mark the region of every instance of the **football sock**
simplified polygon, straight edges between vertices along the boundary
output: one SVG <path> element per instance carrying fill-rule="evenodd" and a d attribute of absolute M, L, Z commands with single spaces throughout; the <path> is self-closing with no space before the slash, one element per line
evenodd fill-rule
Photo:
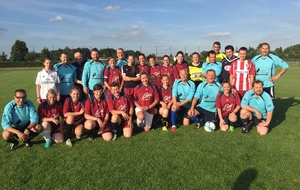
<path fill-rule="evenodd" d="M 244 127 L 247 127 L 248 125 L 248 120 L 249 122 L 248 118 L 244 119 L 241 119 L 241 121 Z"/>
<path fill-rule="evenodd" d="M 31 131 L 30 132 L 28 140 L 30 141 L 31 140 L 39 134 L 40 133 L 36 133 Z"/>
<path fill-rule="evenodd" d="M 192 116 L 194 117 L 190 117 L 190 121 L 191 120 L 197 124 L 201 124 L 199 123 L 201 122 L 198 116 Z"/>
<path fill-rule="evenodd" d="M 92 130 L 90 130 L 86 129 L 86 134 L 87 132 L 88 137 L 92 136 Z"/>
<path fill-rule="evenodd" d="M 169 127 L 167 126 L 168 120 L 168 118 L 162 117 L 162 120 L 163 126 Z"/>
<path fill-rule="evenodd" d="M 65 127 L 66 131 L 65 136 L 66 134 L 66 139 L 70 139 L 71 137 L 71 135 L 73 124 L 71 124 L 65 123 Z"/>
<path fill-rule="evenodd" d="M 118 130 L 118 128 L 119 124 L 117 123 L 111 122 L 112 132 L 113 134 L 117 134 Z"/>
<path fill-rule="evenodd" d="M 43 130 L 42 133 L 44 137 L 45 141 L 49 141 L 51 138 L 51 130 Z"/>
<path fill-rule="evenodd" d="M 176 125 L 176 121 L 177 113 L 176 111 L 171 111 L 171 121 L 173 126 Z"/>

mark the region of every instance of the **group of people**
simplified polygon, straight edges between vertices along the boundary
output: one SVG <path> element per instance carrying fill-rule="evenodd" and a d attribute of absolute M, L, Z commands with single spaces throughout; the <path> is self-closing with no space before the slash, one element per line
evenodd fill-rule
<path fill-rule="evenodd" d="M 100 60 L 99 51 L 95 48 L 91 50 L 91 60 L 85 61 L 81 52 L 74 53 L 75 63 L 69 63 L 68 53 L 62 53 L 60 57 L 61 62 L 53 65 L 50 57 L 45 57 L 43 70 L 38 73 L 36 79 L 36 94 L 39 105 L 36 112 L 33 102 L 27 99 L 27 95 L 25 89 L 17 89 L 14 94 L 14 99 L 5 106 L 2 118 L 2 138 L 9 143 L 12 151 L 18 147 L 18 137 L 28 147 L 32 146 L 31 139 L 41 132 L 45 140 L 45 148 L 49 148 L 53 142 L 60 143 L 65 141 L 67 146 L 72 147 L 72 132 L 78 140 L 85 133 L 92 142 L 96 135 L 100 135 L 105 141 L 116 140 L 119 132 L 123 131 L 123 136 L 128 138 L 132 136 L 134 125 L 148 132 L 153 126 L 153 122 L 161 118 L 163 131 L 177 131 L 178 122 L 188 126 L 192 120 L 199 129 L 207 121 L 218 123 L 221 131 L 233 131 L 239 119 L 243 126 L 242 132 L 247 133 L 252 120 L 261 136 L 267 134 L 273 111 L 274 83 L 288 68 L 288 64 L 275 55 L 271 54 L 269 44 L 263 43 L 260 50 L 261 54 L 247 61 L 247 49 L 243 47 L 238 50 L 239 57 L 235 56 L 233 46 L 229 45 L 225 47 L 225 54 L 220 52 L 221 46 L 219 42 L 215 42 L 204 63 L 200 62 L 200 55 L 196 51 L 192 55 L 192 63 L 186 63 L 182 50 L 176 53 L 176 61 L 171 65 L 169 55 L 163 55 L 163 64 L 156 64 L 156 58 L 151 55 L 147 57 L 142 53 L 137 57 L 139 64 L 135 63 L 136 58 L 131 54 L 125 60 L 123 48 L 118 48 L 116 60 L 113 56 L 107 59 L 108 66 Z M 282 71 L 275 75 L 275 70 L 279 65 Z M 136 125 L 132 122 L 136 117 Z M 145 64 L 147 58 L 149 65 Z"/>

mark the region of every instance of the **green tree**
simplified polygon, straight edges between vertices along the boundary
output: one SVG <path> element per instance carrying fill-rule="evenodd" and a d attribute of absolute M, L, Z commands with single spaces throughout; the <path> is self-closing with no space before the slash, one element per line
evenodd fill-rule
<path fill-rule="evenodd" d="M 12 46 L 11 51 L 12 49 L 11 54 L 11 61 L 15 62 L 16 61 L 25 61 L 26 54 L 28 54 L 28 49 L 25 42 L 24 41 L 16 40 L 15 44 Z"/>
<path fill-rule="evenodd" d="M 51 57 L 52 59 L 49 49 L 44 47 L 41 51 L 40 56 L 40 62 L 44 62 L 44 59 L 47 57 Z"/>
<path fill-rule="evenodd" d="M 29 52 L 28 52 L 25 57 L 25 60 L 28 61 L 38 61 L 40 56 L 39 53 L 37 53 L 33 51 Z"/>
<path fill-rule="evenodd" d="M 1 51 L 0 60 L 0 61 L 4 61 L 2 62 L 7 61 L 7 54 L 5 54 L 4 50 L 2 53 Z"/>

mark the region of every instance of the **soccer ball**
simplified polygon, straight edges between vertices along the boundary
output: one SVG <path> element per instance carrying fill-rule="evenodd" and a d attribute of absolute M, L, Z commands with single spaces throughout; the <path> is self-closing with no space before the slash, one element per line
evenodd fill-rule
<path fill-rule="evenodd" d="M 209 132 L 213 132 L 214 131 L 216 127 L 214 123 L 209 121 L 207 121 L 204 126 L 205 131 Z"/>

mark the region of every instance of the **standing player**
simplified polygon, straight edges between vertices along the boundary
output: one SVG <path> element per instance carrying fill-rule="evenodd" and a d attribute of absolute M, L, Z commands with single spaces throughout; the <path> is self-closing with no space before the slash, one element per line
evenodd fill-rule
<path fill-rule="evenodd" d="M 165 74 L 167 74 L 169 77 L 169 82 L 170 86 L 173 86 L 173 84 L 175 80 L 175 78 L 179 78 L 177 72 L 174 72 L 174 67 L 172 66 L 170 66 L 170 57 L 168 55 L 164 55 L 163 58 L 163 64 L 161 68 L 161 76 Z"/>
<path fill-rule="evenodd" d="M 231 67 L 232 62 L 233 62 L 238 59 L 238 57 L 234 55 L 234 47 L 231 45 L 227 45 L 225 48 L 225 52 L 226 56 L 222 61 L 222 70 L 220 78 L 221 79 L 220 82 L 227 81 L 229 81 L 229 76 L 230 76 L 229 72 Z"/>
<path fill-rule="evenodd" d="M 129 56 L 128 57 L 128 63 L 127 65 L 123 65 L 121 68 L 122 77 L 124 82 L 124 93 L 129 100 L 133 102 L 133 97 L 134 89 L 138 84 L 140 80 L 139 70 L 135 64 L 134 58 L 135 57 L 131 55 Z"/>
<path fill-rule="evenodd" d="M 249 130 L 249 121 L 253 120 L 255 125 L 256 125 L 257 131 L 260 135 L 265 135 L 267 134 L 269 129 L 269 125 L 272 119 L 274 107 L 272 100 L 269 94 L 264 91 L 263 90 L 263 82 L 258 80 L 256 80 L 253 85 L 253 90 L 249 90 L 244 96 L 242 100 L 241 105 L 242 108 L 240 112 L 240 117 L 244 127 L 243 126 L 242 133 L 247 133 Z"/>
<path fill-rule="evenodd" d="M 65 130 L 66 144 L 69 148 L 73 146 L 71 139 L 71 135 L 73 129 L 77 139 L 80 139 L 82 135 L 84 132 L 84 120 L 85 122 L 84 113 L 84 102 L 80 97 L 81 91 L 79 87 L 75 86 L 71 89 L 70 93 L 70 97 L 65 100 L 62 111 L 65 119 Z"/>
<path fill-rule="evenodd" d="M 140 53 L 138 57 L 139 63 L 137 66 L 140 72 L 144 71 L 145 72 L 148 74 L 150 73 L 150 69 L 148 65 L 146 65 L 145 60 L 145 55 L 142 53 Z"/>
<path fill-rule="evenodd" d="M 120 88 L 121 92 L 123 88 L 123 81 L 122 77 L 121 72 L 116 66 L 116 63 L 114 58 L 113 57 L 109 57 L 108 60 L 109 67 L 105 68 L 104 75 L 104 84 L 105 86 L 108 90 L 107 94 L 110 95 L 112 94 L 110 87 L 110 85 L 113 83 L 111 82 L 116 82 Z"/>
<path fill-rule="evenodd" d="M 158 87 L 161 86 L 161 67 L 157 64 L 155 62 L 155 57 L 151 55 L 147 57 L 148 61 L 150 65 L 150 74 L 148 75 L 152 76 L 150 75 L 155 75 L 156 77 L 156 84 L 154 84 Z"/>
<path fill-rule="evenodd" d="M 256 79 L 262 81 L 263 83 L 263 88 L 271 97 L 273 100 L 275 97 L 274 86 L 274 82 L 280 78 L 286 71 L 289 67 L 288 64 L 277 56 L 268 52 L 270 52 L 270 45 L 267 43 L 262 43 L 260 50 L 261 54 L 256 56 L 252 59 L 252 61 L 256 69 Z M 275 72 L 277 67 L 281 67 L 281 69 L 279 73 L 275 75 Z"/>
<path fill-rule="evenodd" d="M 134 92 L 134 100 L 135 107 L 136 105 L 135 111 L 137 118 L 137 126 L 143 127 L 145 131 L 149 131 L 151 128 L 154 114 L 157 114 L 157 109 L 154 107 L 158 104 L 159 100 L 159 97 L 156 86 L 149 85 L 148 76 L 149 75 L 145 72 L 141 72 L 140 74 L 141 80 L 141 84 L 135 87 Z"/>
<path fill-rule="evenodd" d="M 49 89 L 54 89 L 57 94 L 57 100 L 61 99 L 60 98 L 60 81 L 57 72 L 53 71 L 52 68 L 52 59 L 48 57 L 47 56 L 44 60 L 44 68 L 42 71 L 38 72 L 36 79 L 36 89 L 37 101 L 39 104 L 46 101 L 46 95 Z"/>
<path fill-rule="evenodd" d="M 229 82 L 225 81 L 222 84 L 222 86 L 223 92 L 221 92 L 217 95 L 216 100 L 216 105 L 218 116 L 220 121 L 219 122 L 220 129 L 223 131 L 227 131 L 228 130 L 233 132 L 237 119 L 237 115 L 236 115 L 240 108 L 240 99 L 238 94 L 231 91 L 231 86 Z"/>
<path fill-rule="evenodd" d="M 79 87 L 81 91 L 81 98 L 85 99 L 86 98 L 86 94 L 83 92 L 82 79 L 83 69 L 86 61 L 83 57 L 83 56 L 82 52 L 78 51 L 77 50 L 74 54 L 74 57 L 75 61 L 72 65 L 76 67 L 76 76 L 77 80 L 75 82 L 75 86 Z"/>
<path fill-rule="evenodd" d="M 188 65 L 188 64 L 184 59 L 184 53 L 182 51 L 178 51 L 176 55 L 176 61 L 174 63 L 174 72 L 175 72 L 177 73 L 173 76 L 177 77 L 174 79 L 179 79 L 179 74 L 181 70 L 187 70 L 185 71 L 189 72 Z"/>
<path fill-rule="evenodd" d="M 180 76 L 181 79 L 175 81 L 173 87 L 172 91 L 172 95 L 173 103 L 171 109 L 171 118 L 172 126 L 171 130 L 175 132 L 177 128 L 176 123 L 177 116 L 177 112 L 180 111 L 180 115 L 183 116 L 183 125 L 186 125 L 185 126 L 189 125 L 189 120 L 187 114 L 187 112 L 190 107 L 195 91 L 195 85 L 192 81 L 188 79 L 188 74 L 187 70 L 184 69 L 179 72 Z"/>
<path fill-rule="evenodd" d="M 120 95 L 121 90 L 119 87 L 118 83 L 114 82 L 112 82 L 110 87 L 112 94 L 112 95 L 108 97 L 107 101 L 109 112 L 112 114 L 111 119 L 111 124 L 113 136 L 113 137 L 112 141 L 117 139 L 118 128 L 120 127 L 123 129 L 123 133 L 124 137 L 129 138 L 132 136 L 133 130 L 133 124 L 132 120 L 133 112 L 133 106 L 132 101 L 130 101 L 124 96 Z"/>
<path fill-rule="evenodd" d="M 68 63 L 68 54 L 64 52 L 63 52 L 60 57 L 61 63 L 58 63 L 54 65 L 54 68 L 58 75 L 60 80 L 60 97 L 59 101 L 63 104 L 66 98 L 69 97 L 69 93 L 71 88 L 74 86 L 76 80 L 76 69 L 72 64 Z"/>
<path fill-rule="evenodd" d="M 99 52 L 97 48 L 93 48 L 91 51 L 91 55 L 92 59 L 85 63 L 85 64 L 82 77 L 82 82 L 84 93 L 88 95 L 92 95 L 94 85 L 97 84 L 101 84 L 103 87 L 104 83 L 104 71 L 106 67 L 104 63 L 99 59 Z"/>
<path fill-rule="evenodd" d="M 197 128 L 201 128 L 201 123 L 199 118 L 198 116 L 199 114 L 202 119 L 202 116 L 205 122 L 210 121 L 216 123 L 216 111 L 217 113 L 216 106 L 216 99 L 217 95 L 221 90 L 221 84 L 218 82 L 214 82 L 215 76 L 215 71 L 213 70 L 208 70 L 206 76 L 206 81 L 202 83 L 198 86 L 196 91 L 190 108 L 188 112 L 188 116 L 189 116 L 191 120 L 195 122 L 197 126 Z"/>
<path fill-rule="evenodd" d="M 109 141 L 112 139 L 112 135 L 110 126 L 108 122 L 109 118 L 109 113 L 108 109 L 107 104 L 104 100 L 101 99 L 103 92 L 103 86 L 99 84 L 95 84 L 93 88 L 93 96 L 92 96 L 86 100 L 85 104 L 85 108 L 84 115 L 86 120 L 84 124 L 84 128 L 86 129 L 88 136 L 89 141 L 93 141 L 94 139 L 92 132 L 94 129 L 98 129 L 98 135 L 102 135 L 103 140 L 105 141 Z"/>
<path fill-rule="evenodd" d="M 62 117 L 61 103 L 57 101 L 56 100 L 56 94 L 54 90 L 50 89 L 47 94 L 47 101 L 39 105 L 38 110 L 39 117 L 43 130 L 42 132 L 44 136 L 45 142 L 46 140 L 45 147 L 45 148 L 49 148 L 52 144 L 52 140 L 56 143 L 62 143 L 64 139 L 63 130 L 60 122 L 60 118 Z M 52 135 L 52 139 L 51 141 L 51 137 Z"/>
<path fill-rule="evenodd" d="M 212 49 L 216 54 L 216 61 L 218 62 L 222 62 L 222 61 L 226 56 L 224 53 L 220 52 L 221 47 L 221 43 L 217 41 L 213 43 L 213 45 Z M 209 62 L 210 61 L 209 57 L 207 57 L 206 60 L 206 62 Z"/>
<path fill-rule="evenodd" d="M 124 57 L 124 50 L 123 48 L 119 48 L 118 47 L 117 52 L 116 67 L 121 68 L 122 66 L 127 64 L 128 62 Z"/>
<path fill-rule="evenodd" d="M 207 62 L 203 63 L 202 70 L 202 74 L 205 78 L 206 76 L 206 72 L 211 69 L 215 71 L 216 81 L 219 81 L 218 78 L 221 73 L 222 69 L 222 64 L 221 62 L 217 62 L 216 59 L 216 53 L 214 51 L 210 51 L 208 52 L 209 62 Z"/>
<path fill-rule="evenodd" d="M 173 102 L 172 97 L 172 89 L 169 85 L 169 76 L 166 74 L 163 75 L 161 80 L 162 86 L 160 86 L 158 92 L 159 92 L 160 102 L 159 114 L 161 115 L 162 119 L 163 126 L 162 129 L 164 131 L 168 131 L 169 123 L 169 118 L 168 120 L 170 110 Z"/>
<path fill-rule="evenodd" d="M 247 91 L 251 89 L 252 84 L 254 80 L 255 70 L 253 63 L 249 60 L 246 60 L 247 54 L 247 48 L 243 47 L 242 46 L 239 50 L 239 59 L 233 62 L 230 69 L 230 83 L 233 87 L 233 89 L 237 91 L 240 97 L 242 98 Z"/>
<path fill-rule="evenodd" d="M 32 145 L 31 139 L 38 135 L 42 129 L 38 122 L 38 115 L 34 106 L 33 102 L 29 100 L 26 100 L 27 96 L 26 91 L 22 89 L 17 89 L 14 94 L 14 100 L 11 101 L 5 106 L 2 117 L 2 127 L 3 129 L 2 136 L 5 141 L 10 143 L 10 149 L 13 150 L 17 149 L 19 143 L 17 138 L 24 142 L 26 147 L 31 147 Z"/>
<path fill-rule="evenodd" d="M 202 64 L 204 64 L 200 61 L 200 57 L 199 53 L 195 52 L 193 53 L 192 54 L 192 62 L 189 64 L 188 65 L 190 75 L 190 79 L 195 83 L 196 88 L 200 83 L 204 81 L 204 77 L 202 75 Z"/>

